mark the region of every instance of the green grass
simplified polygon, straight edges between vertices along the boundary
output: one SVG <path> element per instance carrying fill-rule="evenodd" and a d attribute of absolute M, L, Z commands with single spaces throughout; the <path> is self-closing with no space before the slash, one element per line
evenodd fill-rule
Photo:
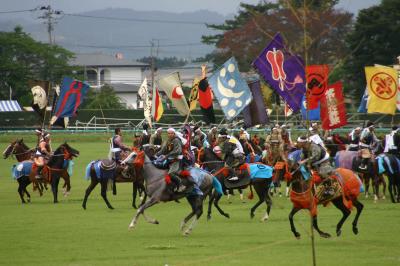
<path fill-rule="evenodd" d="M 147 224 L 142 216 L 134 231 L 128 231 L 128 226 L 135 212 L 130 206 L 131 188 L 130 184 L 119 184 L 117 197 L 108 193 L 109 198 L 116 210 L 108 210 L 100 196 L 99 188 L 95 189 L 89 199 L 86 212 L 81 207 L 84 192 L 88 184 L 83 178 L 85 166 L 90 160 L 107 156 L 109 144 L 101 138 L 96 138 L 98 142 L 90 142 L 89 136 L 68 136 L 71 140 L 76 137 L 80 141 L 71 142 L 72 146 L 80 150 L 81 156 L 75 160 L 75 170 L 72 180 L 72 194 L 67 198 L 60 196 L 60 203 L 53 205 L 51 192 L 47 191 L 43 197 L 39 197 L 38 193 L 32 192 L 32 203 L 21 205 L 17 190 L 17 183 L 10 178 L 10 168 L 14 161 L 1 159 L 0 165 L 0 265 L 208 265 L 312 265 L 311 257 L 309 216 L 304 210 L 295 216 L 295 222 L 298 230 L 302 235 L 301 240 L 296 240 L 291 233 L 288 220 L 291 205 L 288 199 L 275 197 L 270 219 L 265 224 L 259 221 L 266 207 L 260 206 L 253 221 L 249 217 L 249 209 L 255 200 L 241 203 L 237 196 L 233 199 L 233 203 L 229 205 L 226 198 L 221 199 L 221 207 L 231 215 L 231 220 L 220 216 L 213 208 L 213 218 L 208 223 L 204 214 L 194 231 L 188 238 L 180 235 L 179 226 L 182 219 L 191 209 L 184 199 L 180 204 L 174 203 L 159 204 L 149 209 L 146 214 L 159 220 L 159 225 Z M 351 222 L 354 217 L 354 212 L 343 228 L 342 237 L 329 239 L 322 239 L 316 235 L 317 265 L 400 265 L 399 241 L 400 237 L 400 204 L 391 204 L 388 199 L 375 204 L 372 200 L 361 198 L 366 207 L 359 221 L 359 235 L 355 236 L 351 230 Z M 319 208 L 319 224 L 321 229 L 333 234 L 341 213 L 332 206 Z M 53 137 L 55 148 L 59 141 L 63 141 L 62 137 Z M 7 144 L 4 139 L 0 146 L 3 150 Z M 32 147 L 33 143 L 29 141 L 28 145 Z"/>

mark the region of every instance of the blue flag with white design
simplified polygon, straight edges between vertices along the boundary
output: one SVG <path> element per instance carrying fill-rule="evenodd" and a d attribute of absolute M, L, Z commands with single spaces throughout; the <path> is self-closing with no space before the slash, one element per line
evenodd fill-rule
<path fill-rule="evenodd" d="M 318 107 L 314 109 L 309 109 L 308 112 L 308 119 L 311 120 L 315 121 L 320 120 L 320 102 L 318 102 Z M 307 118 L 307 117 L 306 98 L 304 94 L 302 101 L 301 110 L 303 120 L 306 120 Z"/>
<path fill-rule="evenodd" d="M 366 88 L 362 97 L 358 110 L 359 113 L 367 113 L 367 109 L 368 95 L 368 91 Z"/>
<path fill-rule="evenodd" d="M 227 119 L 230 120 L 236 117 L 252 100 L 252 95 L 247 83 L 241 76 L 238 67 L 237 62 L 233 56 L 222 65 L 209 79 L 209 83 L 218 102 Z"/>

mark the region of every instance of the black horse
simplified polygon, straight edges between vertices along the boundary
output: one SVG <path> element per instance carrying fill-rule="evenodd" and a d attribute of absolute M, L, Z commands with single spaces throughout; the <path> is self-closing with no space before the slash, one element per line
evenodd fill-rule
<path fill-rule="evenodd" d="M 223 191 L 227 190 L 226 189 L 224 179 L 228 178 L 229 172 L 224 170 L 224 163 L 210 148 L 206 148 L 200 151 L 199 161 L 207 171 L 211 171 L 217 178 L 222 185 Z M 250 217 L 254 219 L 254 212 L 264 201 L 267 205 L 267 209 L 265 214 L 261 220 L 265 221 L 269 218 L 269 214 L 272 206 L 272 201 L 268 192 L 270 188 L 272 179 L 256 179 L 251 181 L 250 188 L 252 193 L 252 186 L 253 186 L 259 198 L 256 204 L 251 208 L 250 213 Z M 217 193 L 214 191 L 211 195 L 209 201 L 208 211 L 207 218 L 211 220 L 211 211 L 212 203 L 216 207 L 220 214 L 228 218 L 230 218 L 229 214 L 224 212 L 220 207 L 218 203 L 222 195 Z M 238 188 L 244 189 L 249 185 L 245 185 Z"/>

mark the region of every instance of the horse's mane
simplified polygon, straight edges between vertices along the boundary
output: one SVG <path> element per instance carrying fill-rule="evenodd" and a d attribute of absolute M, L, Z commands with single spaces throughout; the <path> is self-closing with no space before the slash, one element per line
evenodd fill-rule
<path fill-rule="evenodd" d="M 17 143 L 21 146 L 23 146 L 21 147 L 25 150 L 29 150 L 29 148 L 24 142 L 22 138 L 19 142 L 18 140 Z"/>

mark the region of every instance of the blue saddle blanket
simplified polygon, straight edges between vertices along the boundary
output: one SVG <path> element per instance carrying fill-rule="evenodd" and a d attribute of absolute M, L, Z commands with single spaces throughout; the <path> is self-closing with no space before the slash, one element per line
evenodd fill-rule
<path fill-rule="evenodd" d="M 189 167 L 185 169 L 190 172 L 190 174 L 195 183 L 193 190 L 191 194 L 192 195 L 198 195 L 202 197 L 203 193 L 200 188 L 206 176 L 210 174 L 210 173 L 200 168 L 193 167 Z M 222 187 L 216 177 L 213 177 L 213 185 L 216 189 L 219 194 L 222 194 Z"/>
<path fill-rule="evenodd" d="M 31 172 L 32 168 L 33 162 L 29 161 L 24 161 L 12 166 L 12 176 L 14 179 L 18 179 L 23 176 L 29 176 Z"/>
<path fill-rule="evenodd" d="M 85 173 L 86 173 L 85 178 L 85 179 L 90 180 L 90 169 L 93 164 L 94 168 L 94 169 L 96 173 L 97 179 L 114 179 L 115 169 L 109 170 L 105 170 L 102 168 L 101 167 L 101 160 L 97 160 L 91 162 L 87 165 Z"/>
<path fill-rule="evenodd" d="M 250 175 L 251 179 L 259 178 L 263 178 L 268 179 L 272 177 L 273 173 L 273 167 L 261 164 L 252 163 L 254 164 L 249 164 L 250 170 Z"/>

